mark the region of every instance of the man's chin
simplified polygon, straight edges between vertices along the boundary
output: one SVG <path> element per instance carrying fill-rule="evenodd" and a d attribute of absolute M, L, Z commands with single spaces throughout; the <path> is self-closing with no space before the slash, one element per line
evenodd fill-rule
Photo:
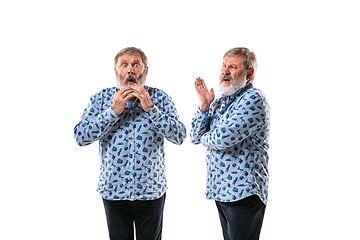
<path fill-rule="evenodd" d="M 219 89 L 220 87 L 220 91 L 223 95 L 228 96 L 232 95 L 235 91 L 235 90 L 231 84 L 229 84 L 225 85 L 223 82 L 221 85 L 220 83 Z"/>
<path fill-rule="evenodd" d="M 223 81 L 220 83 L 220 87 L 221 86 L 224 88 L 231 88 L 232 87 L 232 83 L 229 81 Z"/>

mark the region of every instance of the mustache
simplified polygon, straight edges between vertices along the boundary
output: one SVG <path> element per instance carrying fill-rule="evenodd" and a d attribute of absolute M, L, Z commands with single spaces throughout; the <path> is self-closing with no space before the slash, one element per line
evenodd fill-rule
<path fill-rule="evenodd" d="M 223 82 L 225 78 L 231 80 L 229 81 L 233 82 L 233 79 L 231 75 L 229 75 L 223 74 L 225 75 L 221 75 L 220 78 L 220 82 Z"/>
<path fill-rule="evenodd" d="M 130 74 L 126 76 L 124 80 L 126 84 L 127 83 L 128 83 L 129 80 L 133 80 L 134 83 L 138 83 L 138 79 L 135 75 L 131 74 Z"/>

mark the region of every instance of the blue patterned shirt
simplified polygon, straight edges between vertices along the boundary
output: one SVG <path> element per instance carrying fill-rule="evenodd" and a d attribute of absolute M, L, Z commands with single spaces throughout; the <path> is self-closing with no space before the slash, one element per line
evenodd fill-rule
<path fill-rule="evenodd" d="M 167 184 L 165 171 L 164 152 L 164 138 L 175 144 L 182 144 L 186 137 L 186 128 L 180 121 L 177 111 L 171 97 L 161 90 L 145 86 L 145 88 L 148 92 L 154 105 L 153 109 L 148 113 L 143 110 L 139 99 L 136 99 L 133 105 L 128 101 L 123 112 L 117 116 L 111 107 L 114 94 L 119 90 L 115 87 L 105 89 L 92 96 L 88 105 L 83 114 L 79 123 L 74 127 L 74 136 L 77 143 L 81 146 L 86 146 L 98 140 L 101 163 L 99 180 L 97 190 L 104 199 L 113 200 L 152 200 L 160 197 L 167 191 Z"/>
<path fill-rule="evenodd" d="M 252 195 L 258 195 L 263 202 L 267 205 L 269 176 L 268 169 L 268 157 L 270 121 L 270 110 L 265 96 L 250 83 L 242 89 L 228 97 L 223 96 L 213 102 L 208 112 L 203 113 L 198 109 L 192 121 L 192 127 L 190 135 L 193 144 L 197 144 L 201 143 L 206 147 L 207 173 L 207 180 L 206 195 L 207 199 L 212 199 L 222 202 L 230 202 L 237 201 Z"/>

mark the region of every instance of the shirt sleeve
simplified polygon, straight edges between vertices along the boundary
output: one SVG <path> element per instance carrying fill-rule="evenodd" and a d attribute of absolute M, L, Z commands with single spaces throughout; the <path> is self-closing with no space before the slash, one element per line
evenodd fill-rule
<path fill-rule="evenodd" d="M 200 140 L 204 133 L 205 133 L 208 131 L 209 131 L 210 122 L 210 118 L 209 116 L 210 110 L 204 113 L 199 109 L 198 108 L 192 120 L 191 127 L 190 135 L 191 141 L 194 144 L 199 144 L 200 142 Z"/>
<path fill-rule="evenodd" d="M 165 95 L 162 102 L 164 103 L 161 108 L 155 105 L 154 105 L 153 109 L 149 112 L 149 117 L 154 125 L 155 131 L 165 137 L 169 141 L 175 144 L 180 145 L 183 143 L 186 137 L 186 129 L 184 124 L 180 121 L 175 105 L 172 100 L 170 96 Z"/>
<path fill-rule="evenodd" d="M 207 132 L 201 137 L 201 143 L 208 148 L 218 150 L 225 149 L 233 146 L 243 141 L 251 135 L 254 131 L 260 127 L 265 124 L 266 114 L 265 103 L 263 98 L 259 93 L 255 93 L 243 97 L 229 113 L 224 116 L 222 121 Z"/>
<path fill-rule="evenodd" d="M 115 125 L 119 118 L 110 106 L 106 111 L 102 112 L 100 110 L 100 106 L 99 102 L 102 102 L 100 94 L 98 94 L 91 97 L 90 101 L 87 107 L 84 111 L 80 121 L 74 128 L 74 137 L 78 145 L 85 146 L 90 144 L 99 139 L 103 136 Z"/>

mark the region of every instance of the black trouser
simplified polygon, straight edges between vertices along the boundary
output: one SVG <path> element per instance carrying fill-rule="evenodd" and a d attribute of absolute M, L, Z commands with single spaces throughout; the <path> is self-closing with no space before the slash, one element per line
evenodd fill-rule
<path fill-rule="evenodd" d="M 129 201 L 111 201 L 103 199 L 106 215 L 109 234 L 111 240 L 134 240 L 134 224 L 136 231 L 136 240 L 161 240 L 163 220 L 163 212 L 165 200 L 165 193 L 161 198 L 154 200 L 149 200 L 141 201 L 143 200 Z"/>
<path fill-rule="evenodd" d="M 217 206 L 221 224 L 223 233 L 224 240 L 258 240 L 260 233 L 261 229 L 266 206 L 264 204 L 257 195 L 254 195 L 235 202 L 220 202 L 216 201 Z"/>

